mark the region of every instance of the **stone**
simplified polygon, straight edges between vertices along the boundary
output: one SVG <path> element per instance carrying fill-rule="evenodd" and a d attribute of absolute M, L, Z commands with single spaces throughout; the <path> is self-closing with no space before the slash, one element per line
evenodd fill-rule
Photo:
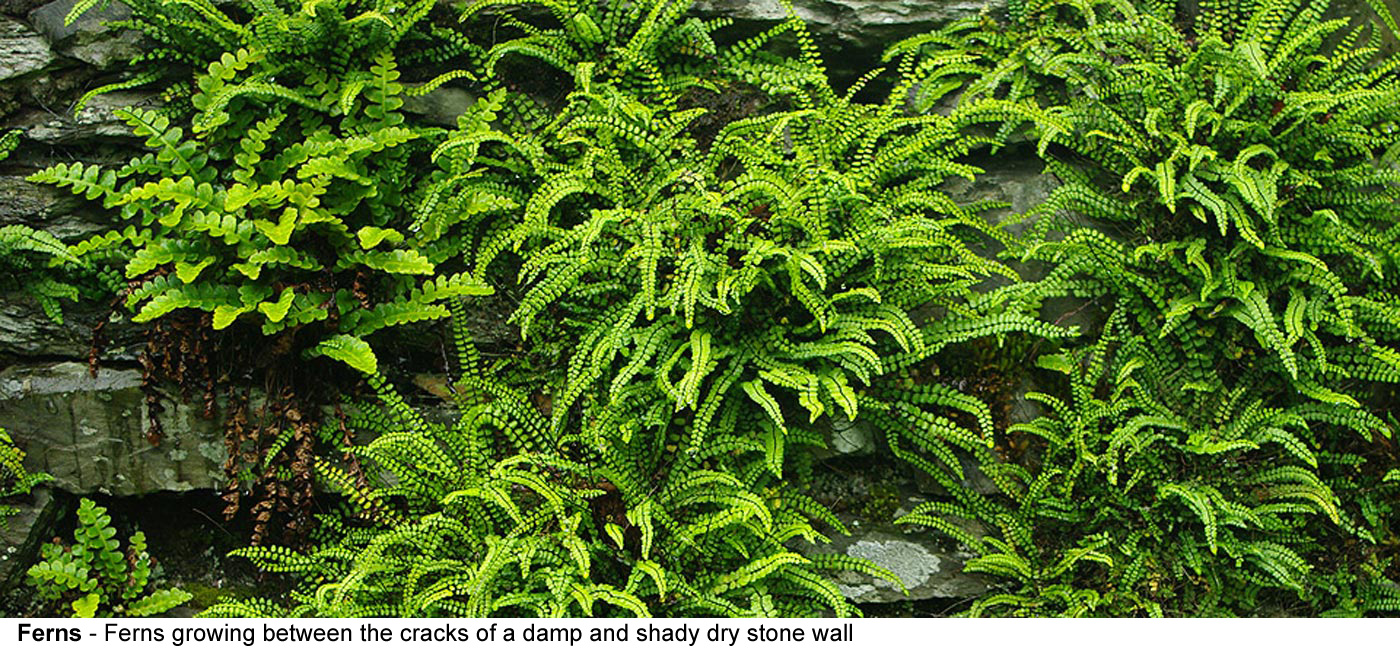
<path fill-rule="evenodd" d="M 825 442 L 825 447 L 813 447 L 810 452 L 819 460 L 825 460 L 844 457 L 859 457 L 874 454 L 878 449 L 877 436 L 878 432 L 870 422 L 859 417 L 854 421 L 847 419 L 844 414 L 837 412 L 821 418 L 811 425 L 816 433 L 822 437 Z"/>
<path fill-rule="evenodd" d="M 24 17 L 33 9 L 44 4 L 44 0 L 0 0 L 0 14 L 16 17 Z"/>
<path fill-rule="evenodd" d="M 103 223 L 105 215 L 100 213 L 100 202 L 88 202 L 64 189 L 31 183 L 23 177 L 0 175 L 0 225 L 22 224 L 45 231 L 66 242 L 72 243 L 107 230 L 111 226 Z"/>
<path fill-rule="evenodd" d="M 90 377 L 85 363 L 63 363 L 15 365 L 0 371 L 0 422 L 4 422 L 16 444 L 27 453 L 26 466 L 32 471 L 44 471 L 54 476 L 53 487 L 75 494 L 101 493 L 122 496 L 141 495 L 163 490 L 178 491 L 221 488 L 225 482 L 223 467 L 225 456 L 222 427 L 217 422 L 201 419 L 195 407 L 166 402 L 161 418 L 166 436 L 157 447 L 148 442 L 145 435 L 147 420 L 140 373 L 133 369 L 100 368 L 97 377 Z"/>
<path fill-rule="evenodd" d="M 133 14 L 128 6 L 120 2 L 113 2 L 88 10 L 71 24 L 65 24 L 66 18 L 78 0 L 55 0 L 36 9 L 29 14 L 30 21 L 59 53 L 103 69 L 108 69 L 122 65 L 141 52 L 141 37 L 135 31 L 109 29 L 105 23 L 128 18 Z"/>
<path fill-rule="evenodd" d="M 1005 7 L 1006 0 L 952 0 L 935 2 L 927 0 L 795 0 L 793 4 L 796 15 L 805 21 L 818 40 L 828 65 L 840 69 L 852 67 L 850 63 L 875 65 L 879 58 L 871 56 L 902 39 L 938 28 L 960 19 L 976 16 L 982 11 L 999 10 Z M 780 0 L 695 0 L 693 11 L 704 17 L 728 17 L 734 20 L 736 30 L 755 33 L 787 17 L 787 12 Z"/>
<path fill-rule="evenodd" d="M 868 560 L 890 571 L 900 578 L 907 593 L 894 584 L 863 572 L 839 571 L 833 577 L 844 596 L 857 603 L 886 603 L 935 599 L 966 599 L 981 596 L 988 590 L 988 583 L 981 577 L 963 572 L 964 563 L 973 556 L 950 540 L 922 530 L 908 531 L 886 527 L 863 529 L 858 521 L 844 517 L 852 531 L 852 535 L 831 535 L 831 541 L 823 544 L 796 544 L 800 553 L 835 553 Z"/>
<path fill-rule="evenodd" d="M 957 176 L 944 181 L 940 189 L 959 205 L 967 205 L 978 202 L 997 202 L 1010 204 L 1008 208 L 990 211 L 984 214 L 994 223 L 1002 223 L 1012 216 L 1019 215 L 1044 202 L 1059 184 L 1055 176 L 1043 172 L 1043 164 L 1030 148 L 1000 152 L 995 156 L 984 156 L 971 162 L 985 170 L 972 181 Z M 1005 225 L 1008 232 L 1021 235 L 1032 222 L 1022 221 Z"/>
<path fill-rule="evenodd" d="M 132 323 L 119 312 L 114 316 L 109 314 L 105 305 L 87 300 L 76 303 L 60 300 L 63 323 L 51 320 L 32 298 L 20 292 L 0 293 L 0 362 L 40 358 L 86 359 L 92 346 L 92 328 L 103 319 L 110 319 L 103 331 L 101 362 L 133 362 L 144 345 L 144 335 L 141 326 Z"/>
<path fill-rule="evenodd" d="M 875 453 L 876 449 L 874 431 L 870 423 L 861 419 L 851 421 L 841 414 L 836 414 L 831 418 L 830 431 L 828 438 L 828 450 L 833 451 L 838 454 L 851 455 Z"/>
<path fill-rule="evenodd" d="M 41 36 L 22 23 L 0 16 L 0 82 L 42 70 L 56 59 L 49 46 Z"/>
<path fill-rule="evenodd" d="M 1025 396 L 1031 392 L 1050 393 L 1046 388 L 1037 383 L 1032 375 L 1028 375 L 1021 378 L 1020 383 L 1012 392 L 1007 412 L 1009 424 L 1027 424 L 1046 414 L 1043 405 L 1039 402 L 1029 399 Z"/>
<path fill-rule="evenodd" d="M 0 590 L 8 591 L 17 585 L 38 558 L 38 552 L 43 543 L 51 538 L 54 524 L 66 514 L 67 504 L 47 487 L 37 486 L 30 494 L 14 498 L 8 505 L 17 508 L 18 512 L 5 518 L 0 528 Z"/>
<path fill-rule="evenodd" d="M 421 96 L 405 96 L 403 110 L 420 115 L 430 123 L 450 128 L 457 126 L 457 118 L 476 103 L 476 97 L 463 89 L 443 86 Z"/>
<path fill-rule="evenodd" d="M 858 603 L 882 603 L 936 598 L 961 599 L 979 596 L 987 590 L 982 581 L 962 572 L 964 559 L 941 549 L 930 541 L 915 537 L 876 532 L 846 541 L 840 551 L 846 555 L 871 561 L 891 571 L 903 582 L 907 594 L 892 583 L 858 572 L 843 572 L 837 575 L 838 586 L 846 597 Z"/>
<path fill-rule="evenodd" d="M 153 92 L 127 91 L 100 95 L 93 98 L 75 115 L 65 110 L 62 114 L 48 113 L 32 113 L 28 119 L 20 120 L 17 125 L 25 129 L 26 137 L 44 144 L 63 145 L 116 139 L 134 142 L 138 141 L 128 124 L 115 114 L 116 109 L 135 107 L 154 108 L 159 104 Z"/>

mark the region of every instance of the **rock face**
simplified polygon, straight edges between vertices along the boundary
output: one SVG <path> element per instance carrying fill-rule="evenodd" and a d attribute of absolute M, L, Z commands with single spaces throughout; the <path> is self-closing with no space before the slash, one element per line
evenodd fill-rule
<path fill-rule="evenodd" d="M 990 160 L 972 161 L 986 170 L 972 181 L 957 176 L 944 182 L 941 189 L 956 202 L 963 205 L 986 201 L 1010 204 L 1008 208 L 994 211 L 987 215 L 993 222 L 1000 222 L 1012 216 L 1022 214 L 1044 201 L 1058 184 L 1054 177 L 1043 173 L 1043 166 L 1031 149 Z M 1008 224 L 1007 229 L 1015 234 L 1023 233 L 1029 222 Z"/>
<path fill-rule="evenodd" d="M 22 23 L 6 18 L 0 17 L 0 81 L 5 81 L 41 70 L 54 60 L 54 56 L 47 43 L 39 34 Z"/>
<path fill-rule="evenodd" d="M 30 495 L 11 504 L 18 512 L 4 519 L 4 525 L 0 525 L 0 589 L 8 591 L 22 579 L 43 542 L 47 540 L 54 524 L 66 514 L 67 508 L 65 501 L 46 487 L 36 487 Z"/>
<path fill-rule="evenodd" d="M 97 378 L 90 377 L 84 363 L 62 363 L 12 366 L 0 372 L 0 418 L 26 456 L 26 466 L 33 471 L 46 471 L 54 476 L 53 486 L 72 494 L 101 493 L 122 496 L 145 494 L 162 490 L 182 491 L 219 488 L 224 484 L 223 463 L 226 455 L 221 427 L 201 418 L 189 407 L 169 404 L 161 420 L 167 435 L 158 447 L 146 441 L 146 419 L 140 374 L 134 370 L 100 369 Z"/>
<path fill-rule="evenodd" d="M 959 19 L 975 16 L 985 10 L 999 10 L 1005 7 L 1005 0 L 797 0 L 793 3 L 795 13 L 808 23 L 814 33 L 830 47 L 841 51 L 834 55 L 828 53 L 828 63 L 839 68 L 850 60 L 839 55 L 853 50 L 865 52 L 882 50 L 897 41 L 924 31 L 937 28 Z M 788 16 L 780 0 L 696 0 L 694 9 L 702 15 L 731 17 L 738 26 L 754 31 Z"/>
<path fill-rule="evenodd" d="M 33 299 L 20 293 L 0 294 L 0 362 L 38 358 L 85 359 L 91 346 L 91 327 L 107 315 L 100 305 L 75 305 L 67 303 L 63 304 L 64 322 L 59 324 L 50 319 Z M 139 329 L 123 320 L 110 324 L 104 331 L 104 344 L 101 358 L 105 361 L 134 361 L 143 339 Z"/>
<path fill-rule="evenodd" d="M 107 69 L 124 63 L 140 52 L 140 40 L 137 34 L 128 30 L 118 31 L 107 29 L 104 23 L 126 19 L 131 16 L 131 9 L 120 2 L 112 2 L 105 7 L 98 7 L 89 10 L 71 24 L 65 25 L 65 20 L 77 0 L 57 0 L 39 7 L 29 14 L 30 21 L 39 32 L 43 34 L 58 52 L 102 69 Z"/>
<path fill-rule="evenodd" d="M 833 542 L 833 549 L 849 556 L 872 561 L 896 574 L 904 584 L 907 594 L 892 583 L 863 573 L 843 572 L 837 575 L 841 590 L 846 597 L 857 603 L 881 603 L 938 598 L 967 598 L 979 596 L 986 591 L 986 584 L 962 571 L 964 557 L 940 547 L 930 540 L 881 532 L 867 534 Z"/>
<path fill-rule="evenodd" d="M 859 521 L 844 517 L 852 535 L 833 535 L 829 543 L 814 545 L 798 544 L 799 552 L 836 553 L 871 561 L 887 569 L 900 578 L 904 588 L 866 573 L 847 571 L 838 572 L 834 577 L 843 594 L 856 603 L 885 603 L 934 599 L 961 599 L 978 597 L 987 591 L 988 583 L 978 576 L 963 572 L 964 563 L 971 555 L 959 549 L 955 543 L 934 533 L 922 530 L 906 531 L 894 527 L 864 528 Z"/>

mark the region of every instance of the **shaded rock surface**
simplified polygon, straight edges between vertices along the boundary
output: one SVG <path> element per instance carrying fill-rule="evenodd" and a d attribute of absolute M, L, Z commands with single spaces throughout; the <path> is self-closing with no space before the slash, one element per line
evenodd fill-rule
<path fill-rule="evenodd" d="M 1005 0 L 797 0 L 793 3 L 795 13 L 808 23 L 812 31 L 830 47 L 840 50 L 878 51 L 900 40 L 924 31 L 937 28 L 959 19 L 975 16 L 985 10 L 999 10 L 1005 7 Z M 696 0 L 694 10 L 704 16 L 726 16 L 734 19 L 736 25 L 756 31 L 775 21 L 783 20 L 788 14 L 779 0 Z M 843 56 L 828 54 L 828 63 L 838 67 L 855 62 Z"/>
<path fill-rule="evenodd" d="M 147 423 L 139 371 L 101 368 L 95 378 L 89 376 L 86 364 L 64 362 L 60 363 L 12 366 L 0 372 L 0 418 L 26 456 L 26 468 L 54 475 L 53 487 L 72 493 L 101 493 L 121 496 L 143 494 L 162 490 L 181 491 L 218 488 L 224 484 L 223 464 L 226 454 L 221 426 L 201 418 L 193 407 L 168 403 L 161 419 L 166 435 L 157 447 L 146 440 Z"/>
<path fill-rule="evenodd" d="M 816 544 L 798 543 L 795 550 L 805 553 L 836 553 L 871 561 L 887 569 L 901 579 L 905 591 L 895 584 L 862 572 L 840 571 L 833 577 L 844 595 L 856 603 L 886 603 L 935 599 L 960 599 L 977 597 L 988 591 L 988 582 L 981 577 L 963 571 L 965 561 L 973 556 L 948 539 L 932 532 L 920 529 L 902 529 L 891 526 L 864 526 L 860 520 L 842 516 L 853 534 L 849 535 L 832 535 L 830 543 Z M 909 510 L 907 504 L 897 514 L 903 514 Z"/>
<path fill-rule="evenodd" d="M 0 175 L 0 225 L 23 224 L 46 231 L 67 242 L 73 242 L 104 231 L 108 227 L 81 202 L 79 197 L 72 197 L 68 192 L 27 182 L 23 176 Z"/>
<path fill-rule="evenodd" d="M 141 51 L 139 35 L 129 30 L 114 30 L 106 27 L 105 23 L 126 19 L 131 16 L 131 9 L 121 2 L 112 2 L 89 10 L 70 24 L 65 24 L 65 20 L 78 0 L 57 0 L 39 7 L 29 14 L 29 19 L 37 31 L 43 34 L 58 52 L 102 69 L 111 68 L 127 62 Z"/>
<path fill-rule="evenodd" d="M 965 205 L 981 202 L 1007 203 L 1009 207 L 989 211 L 984 215 L 995 223 L 1001 223 L 1012 217 L 1022 214 L 1044 201 L 1059 184 L 1054 177 L 1043 173 L 1043 163 L 1035 157 L 1034 151 L 1028 149 L 1024 151 L 1013 151 L 1008 155 L 972 161 L 986 171 L 971 181 L 961 177 L 954 177 L 944 182 L 940 189 L 958 204 Z M 1007 224 L 1007 229 L 1014 234 L 1021 234 L 1031 222 L 1025 221 Z"/>
<path fill-rule="evenodd" d="M 64 322 L 59 323 L 52 321 L 32 298 L 18 293 L 0 294 L 0 363 L 28 358 L 61 359 L 85 359 L 91 347 L 92 339 L 92 326 L 108 316 L 103 305 L 63 303 Z M 121 361 L 134 361 L 144 341 L 140 328 L 124 319 L 118 319 L 103 330 L 104 343 L 101 357 L 104 362 Z"/>
<path fill-rule="evenodd" d="M 861 604 L 897 603 L 937 599 L 963 599 L 976 597 L 986 592 L 989 583 L 981 575 L 964 573 L 963 566 L 972 555 L 951 538 L 940 532 L 916 526 L 899 526 L 891 523 L 908 514 L 930 498 L 913 468 L 885 456 L 840 456 L 824 462 L 811 487 L 811 496 L 834 511 L 851 534 L 843 535 L 826 530 L 831 542 L 814 544 L 798 541 L 790 545 L 798 553 L 834 553 L 869 560 L 894 572 L 908 590 L 907 594 L 893 583 L 859 572 L 840 572 L 834 576 L 844 595 Z M 984 531 L 974 522 L 961 522 L 970 533 L 979 537 Z"/>
<path fill-rule="evenodd" d="M 40 486 L 35 488 L 31 494 L 7 504 L 17 508 L 20 512 L 5 518 L 4 526 L 0 526 L 0 590 L 8 590 L 18 584 L 37 556 L 39 547 L 51 537 L 51 532 L 56 522 L 66 514 L 67 506 L 66 501 L 46 487 Z"/>
<path fill-rule="evenodd" d="M 440 87 L 424 95 L 405 96 L 403 110 L 423 116 L 430 123 L 446 127 L 456 127 L 458 117 L 467 111 L 478 99 L 466 90 L 453 87 Z"/>
<path fill-rule="evenodd" d="M 140 141 L 132 133 L 131 128 L 115 113 L 116 109 L 135 107 L 154 108 L 153 94 L 149 92 L 115 92 L 94 97 L 75 114 L 65 109 L 61 112 L 32 112 L 17 121 L 16 125 L 24 129 L 26 138 L 44 144 L 63 145 L 120 140 L 134 146 Z"/>
<path fill-rule="evenodd" d="M 37 33 L 22 23 L 0 16 L 0 81 L 8 80 L 41 70 L 54 60 L 54 56 L 46 41 Z"/>

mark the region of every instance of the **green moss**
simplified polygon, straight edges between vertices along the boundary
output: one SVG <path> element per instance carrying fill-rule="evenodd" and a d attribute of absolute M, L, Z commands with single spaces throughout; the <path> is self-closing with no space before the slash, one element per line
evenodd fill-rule
<path fill-rule="evenodd" d="M 859 505 L 856 511 L 858 515 L 867 520 L 874 522 L 889 522 L 893 520 L 895 514 L 902 502 L 902 498 L 899 488 L 891 483 L 879 483 L 871 487 L 869 496 Z"/>

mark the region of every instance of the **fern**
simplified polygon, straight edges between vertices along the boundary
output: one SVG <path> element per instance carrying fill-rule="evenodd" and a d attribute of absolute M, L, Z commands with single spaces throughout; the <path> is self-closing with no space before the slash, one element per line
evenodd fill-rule
<path fill-rule="evenodd" d="M 782 503 L 783 484 L 746 484 L 742 465 L 763 462 L 761 453 L 741 456 L 694 451 L 723 464 L 708 470 L 681 460 L 684 451 L 658 457 L 637 454 L 665 438 L 665 428 L 633 431 L 627 440 L 606 429 L 579 432 L 578 437 L 599 441 L 596 446 L 574 447 L 545 438 L 510 434 L 537 428 L 539 416 L 521 394 L 485 375 L 469 374 L 453 383 L 463 389 L 460 418 L 454 425 L 438 425 L 411 413 L 391 387 L 378 378 L 371 382 L 390 413 L 405 413 L 395 420 L 364 419 L 374 441 L 346 450 L 376 470 L 367 491 L 339 479 L 330 486 L 345 491 L 358 506 L 357 517 L 336 525 L 343 533 L 303 553 L 273 546 L 236 551 L 264 570 L 296 574 L 307 591 L 293 592 L 288 613 L 342 616 L 454 614 L 596 615 L 609 610 L 638 616 L 738 609 L 754 595 L 785 587 L 793 612 L 849 611 L 832 584 L 812 573 L 789 570 L 808 561 L 782 547 L 791 536 L 816 534 L 806 512 Z M 374 372 L 373 352 L 360 341 L 342 339 L 324 342 L 318 350 L 363 372 Z M 266 610 L 267 605 L 252 601 L 214 605 L 205 616 L 246 615 Z M 889 572 L 852 560 L 823 564 L 829 568 L 868 571 L 891 579 Z M 706 594 L 700 600 L 670 598 L 671 593 Z M 322 464 L 328 478 L 339 475 Z"/>
<path fill-rule="evenodd" d="M 49 233 L 18 224 L 0 226 L 0 289 L 21 291 L 37 302 L 49 318 L 57 324 L 63 323 L 60 299 L 79 300 L 81 279 L 76 271 L 78 260 L 66 245 Z M 20 144 L 20 131 L 10 131 L 0 134 L 0 160 L 7 158 Z M 84 174 L 96 174 L 96 168 L 88 167 Z M 80 167 L 81 163 L 75 163 L 73 167 Z"/>
<path fill-rule="evenodd" d="M 35 587 L 40 598 L 59 610 L 71 609 L 74 616 L 92 617 L 102 606 L 103 612 L 134 616 L 153 616 L 183 604 L 192 598 L 190 594 L 179 589 L 148 590 L 152 560 L 147 552 L 144 533 L 137 531 L 130 537 L 127 552 L 122 552 L 107 510 L 84 497 L 78 508 L 78 528 L 74 531 L 75 544 L 62 547 L 57 541 L 45 544 L 41 551 L 42 560 L 27 571 L 28 581 Z M 66 609 L 58 604 L 68 602 Z"/>

